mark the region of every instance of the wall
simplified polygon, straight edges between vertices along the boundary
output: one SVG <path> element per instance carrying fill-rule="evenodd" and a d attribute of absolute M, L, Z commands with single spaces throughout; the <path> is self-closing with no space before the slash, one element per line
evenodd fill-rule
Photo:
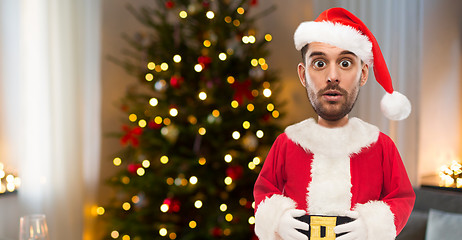
<path fill-rule="evenodd" d="M 423 16 L 422 49 L 422 68 L 421 101 L 419 153 L 419 166 L 418 170 L 420 177 L 433 174 L 444 164 L 449 163 L 455 156 L 462 160 L 462 127 L 462 45 L 462 1 L 454 0 L 437 1 L 425 0 L 422 5 Z"/>

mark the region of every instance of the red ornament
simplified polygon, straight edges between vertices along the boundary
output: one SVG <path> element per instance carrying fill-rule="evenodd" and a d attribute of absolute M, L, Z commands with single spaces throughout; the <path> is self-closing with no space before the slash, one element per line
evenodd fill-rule
<path fill-rule="evenodd" d="M 142 165 L 138 163 L 134 164 L 132 163 L 133 164 L 129 164 L 127 168 L 128 171 L 132 174 L 136 174 L 137 170 L 142 167 Z"/>
<path fill-rule="evenodd" d="M 148 127 L 151 129 L 160 129 L 162 125 L 163 124 L 159 124 L 157 123 L 153 120 L 152 120 L 148 122 Z"/>
<path fill-rule="evenodd" d="M 181 205 L 180 201 L 176 199 L 170 198 L 166 198 L 163 202 L 163 204 L 165 204 L 169 207 L 168 210 L 169 213 L 175 212 L 176 213 L 180 211 Z"/>
<path fill-rule="evenodd" d="M 126 125 L 123 125 L 122 128 L 125 133 L 125 134 L 120 140 L 122 145 L 127 145 L 130 141 L 133 147 L 138 147 L 139 145 L 139 136 L 142 134 L 143 130 L 141 127 L 135 127 L 132 129 L 130 129 L 130 127 Z"/>
<path fill-rule="evenodd" d="M 201 56 L 199 57 L 198 58 L 198 62 L 204 69 L 208 67 L 212 61 L 212 59 L 210 57 L 206 56 Z"/>
<path fill-rule="evenodd" d="M 226 171 L 227 176 L 231 178 L 233 180 L 237 180 L 241 178 L 243 174 L 243 170 L 242 166 L 238 166 L 240 165 L 236 166 L 230 166 Z"/>
<path fill-rule="evenodd" d="M 212 236 L 214 237 L 218 237 L 222 236 L 223 232 L 223 230 L 222 229 L 218 227 L 214 227 L 211 231 Z"/>
<path fill-rule="evenodd" d="M 182 84 L 184 82 L 184 78 L 183 77 L 174 75 L 174 76 L 171 77 L 170 81 L 170 85 L 174 88 L 179 88 Z"/>
<path fill-rule="evenodd" d="M 169 0 L 165 2 L 165 4 L 166 8 L 171 9 L 175 6 L 175 3 L 173 1 Z"/>
<path fill-rule="evenodd" d="M 210 6 L 210 2 L 207 0 L 206 0 L 202 2 L 202 6 L 206 9 L 208 9 Z"/>
<path fill-rule="evenodd" d="M 258 5 L 258 0 L 251 0 L 250 4 L 252 5 L 250 6 L 254 6 Z"/>
<path fill-rule="evenodd" d="M 247 98 L 249 100 L 253 100 L 254 98 L 250 89 L 251 85 L 251 81 L 249 79 L 244 82 L 235 81 L 235 82 L 230 86 L 235 89 L 235 93 L 233 97 L 233 99 L 237 101 L 240 104 L 242 104 L 244 100 L 244 98 Z"/>

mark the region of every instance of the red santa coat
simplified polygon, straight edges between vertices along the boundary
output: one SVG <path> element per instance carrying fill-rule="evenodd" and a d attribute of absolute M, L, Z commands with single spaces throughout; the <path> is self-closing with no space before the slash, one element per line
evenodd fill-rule
<path fill-rule="evenodd" d="M 277 138 L 268 155 L 254 187 L 254 195 L 256 203 L 255 222 L 255 231 L 260 240 L 280 239 L 277 233 L 278 220 L 285 211 L 292 208 L 302 209 L 313 215 L 330 215 L 345 216 L 350 211 L 357 211 L 366 223 L 369 239 L 394 239 L 405 225 L 414 205 L 415 195 L 400 156 L 392 140 L 375 127 L 356 118 L 351 118 L 346 126 L 338 128 L 325 128 L 317 124 L 312 118 L 289 127 Z"/>

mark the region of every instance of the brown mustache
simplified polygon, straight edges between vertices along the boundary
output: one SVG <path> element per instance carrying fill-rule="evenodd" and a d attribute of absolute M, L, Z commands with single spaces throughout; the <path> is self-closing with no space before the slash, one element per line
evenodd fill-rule
<path fill-rule="evenodd" d="M 348 92 L 344 89 L 338 86 L 340 85 L 337 84 L 333 84 L 335 85 L 330 85 L 324 88 L 319 91 L 318 90 L 317 96 L 318 98 L 323 96 L 327 91 L 331 90 L 335 90 L 340 92 L 343 96 L 347 96 L 348 94 Z"/>

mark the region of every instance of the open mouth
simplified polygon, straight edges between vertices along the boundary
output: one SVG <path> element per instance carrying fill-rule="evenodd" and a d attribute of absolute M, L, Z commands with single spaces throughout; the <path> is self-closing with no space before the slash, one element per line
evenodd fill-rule
<path fill-rule="evenodd" d="M 340 91 L 334 90 L 327 90 L 327 91 L 323 93 L 323 97 L 328 101 L 336 101 L 341 100 L 339 99 L 343 96 Z"/>

